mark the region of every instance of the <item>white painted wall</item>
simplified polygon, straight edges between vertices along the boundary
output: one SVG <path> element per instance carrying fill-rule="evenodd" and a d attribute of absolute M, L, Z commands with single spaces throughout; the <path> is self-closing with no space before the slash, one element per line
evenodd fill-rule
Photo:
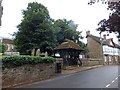
<path fill-rule="evenodd" d="M 103 45 L 103 52 L 104 54 L 113 55 L 120 55 L 120 49 L 111 47 L 106 45 Z"/>

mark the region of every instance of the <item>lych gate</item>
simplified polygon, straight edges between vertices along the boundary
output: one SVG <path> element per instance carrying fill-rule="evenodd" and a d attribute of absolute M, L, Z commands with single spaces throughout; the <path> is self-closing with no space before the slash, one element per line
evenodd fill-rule
<path fill-rule="evenodd" d="M 75 41 L 69 40 L 67 38 L 66 42 L 64 42 L 61 44 L 56 48 L 54 50 L 55 53 L 59 53 L 61 58 L 63 59 L 63 64 L 64 66 L 77 65 L 77 64 L 82 65 L 82 63 L 80 59 L 79 60 L 79 55 L 81 52 L 81 51 L 85 50 L 79 46 L 79 45 L 74 42 Z"/>

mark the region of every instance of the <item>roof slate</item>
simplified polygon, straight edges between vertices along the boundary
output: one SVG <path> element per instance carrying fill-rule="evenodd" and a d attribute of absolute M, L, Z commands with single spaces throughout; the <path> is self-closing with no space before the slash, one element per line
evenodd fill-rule
<path fill-rule="evenodd" d="M 9 39 L 7 39 L 3 38 L 3 43 L 8 44 L 13 44 L 13 40 Z"/>
<path fill-rule="evenodd" d="M 90 37 L 96 41 L 97 42 L 103 45 L 107 45 L 113 47 L 115 47 L 120 49 L 120 46 L 118 44 L 114 43 L 112 38 L 104 40 L 103 38 L 99 39 L 101 38 L 96 36 L 90 35 L 88 36 Z M 113 46 L 110 44 L 110 40 L 113 44 Z"/>
<path fill-rule="evenodd" d="M 71 40 L 67 40 L 67 41 L 62 43 L 56 48 L 54 49 L 56 50 L 60 50 L 60 49 L 64 50 L 66 49 L 70 49 L 81 50 L 79 51 L 85 50 L 73 41 Z"/>

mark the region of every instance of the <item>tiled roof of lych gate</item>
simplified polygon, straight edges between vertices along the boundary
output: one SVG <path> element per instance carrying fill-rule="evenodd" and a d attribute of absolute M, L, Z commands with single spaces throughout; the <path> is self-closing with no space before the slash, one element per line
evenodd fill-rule
<path fill-rule="evenodd" d="M 59 50 L 64 49 L 62 50 L 66 49 L 70 49 L 81 50 L 81 51 L 85 49 L 82 48 L 77 44 L 73 41 L 71 40 L 66 40 L 68 41 L 64 42 L 61 44 L 56 48 L 55 49 L 55 50 Z"/>

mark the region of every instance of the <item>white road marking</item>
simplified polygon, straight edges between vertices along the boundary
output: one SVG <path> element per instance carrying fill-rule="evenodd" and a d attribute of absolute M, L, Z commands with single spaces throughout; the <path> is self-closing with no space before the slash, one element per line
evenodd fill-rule
<path fill-rule="evenodd" d="M 109 84 L 105 87 L 109 87 L 111 85 Z"/>
<path fill-rule="evenodd" d="M 114 78 L 117 80 L 118 78 L 119 77 Z"/>
<path fill-rule="evenodd" d="M 112 82 L 113 84 L 118 78 L 119 77 L 120 77 L 120 75 L 114 79 Z M 111 85 L 109 84 L 105 87 L 109 87 Z"/>
<path fill-rule="evenodd" d="M 114 80 L 111 82 L 114 83 L 116 81 Z"/>

